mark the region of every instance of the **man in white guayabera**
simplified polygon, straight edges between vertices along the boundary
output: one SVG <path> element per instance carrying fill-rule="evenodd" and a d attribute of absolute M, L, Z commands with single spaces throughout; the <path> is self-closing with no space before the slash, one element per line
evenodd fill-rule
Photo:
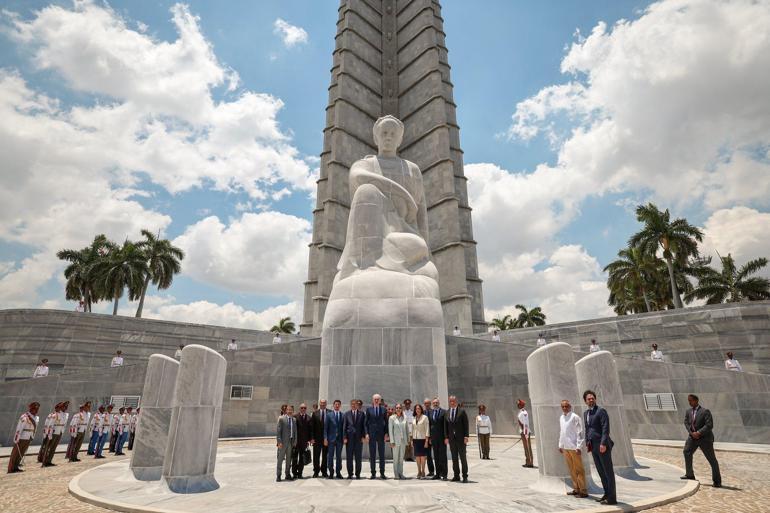
<path fill-rule="evenodd" d="M 370 267 L 416 275 L 423 275 L 437 281 L 438 274 L 434 264 L 430 262 L 430 254 L 427 243 L 428 237 L 427 211 L 421 172 L 417 165 L 397 156 L 397 150 L 402 140 L 404 132 L 403 122 L 388 114 L 374 123 L 373 134 L 379 152 L 377 156 L 368 156 L 354 163 L 350 169 L 349 181 L 352 198 L 347 242 L 339 262 L 335 283 Z"/>

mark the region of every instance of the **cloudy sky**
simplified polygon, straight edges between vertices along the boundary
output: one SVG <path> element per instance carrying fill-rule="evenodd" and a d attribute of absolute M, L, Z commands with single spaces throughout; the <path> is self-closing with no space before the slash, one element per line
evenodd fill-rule
<path fill-rule="evenodd" d="M 0 307 L 74 308 L 63 296 L 62 263 L 54 257 L 57 249 L 83 247 L 99 232 L 119 241 L 139 237 L 139 229 L 159 230 L 187 252 L 182 273 L 169 291 L 151 292 L 144 312 L 149 317 L 267 329 L 282 315 L 300 318 L 314 188 L 321 145 L 338 1 L 334 0 L 194 2 L 54 2 L 4 0 L 0 12 Z M 541 305 L 552 323 L 608 315 L 603 269 L 636 229 L 633 206 L 651 200 L 705 229 L 705 253 L 731 253 L 740 261 L 770 254 L 770 11 L 769 1 L 599 1 L 566 6 L 560 2 L 531 2 L 443 0 L 443 11 L 482 278 L 488 318 L 511 311 L 514 304 Z M 136 306 L 125 302 L 120 312 L 131 316 Z"/>

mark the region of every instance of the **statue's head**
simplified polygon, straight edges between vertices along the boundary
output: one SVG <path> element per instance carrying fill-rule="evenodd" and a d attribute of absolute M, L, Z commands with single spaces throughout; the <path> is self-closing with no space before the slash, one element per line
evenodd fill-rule
<path fill-rule="evenodd" d="M 391 152 L 395 152 L 402 142 L 404 131 L 404 124 L 398 119 L 391 115 L 387 115 L 380 118 L 374 123 L 373 130 L 374 141 L 380 151 Z"/>

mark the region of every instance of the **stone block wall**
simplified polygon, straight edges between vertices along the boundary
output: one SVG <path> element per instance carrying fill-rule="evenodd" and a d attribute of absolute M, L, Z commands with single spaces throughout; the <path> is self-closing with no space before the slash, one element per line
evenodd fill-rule
<path fill-rule="evenodd" d="M 151 354 L 164 354 L 172 357 L 180 344 L 199 344 L 220 351 L 225 349 L 228 342 L 233 338 L 237 340 L 239 349 L 272 344 L 273 336 L 270 332 L 128 317 L 54 310 L 28 309 L 0 310 L 0 382 L 31 377 L 37 363 L 43 358 L 49 358 L 49 371 L 51 375 L 66 372 L 80 372 L 108 368 L 116 350 L 122 350 L 125 365 L 145 363 Z M 295 340 L 299 337 L 283 335 L 285 341 Z"/>

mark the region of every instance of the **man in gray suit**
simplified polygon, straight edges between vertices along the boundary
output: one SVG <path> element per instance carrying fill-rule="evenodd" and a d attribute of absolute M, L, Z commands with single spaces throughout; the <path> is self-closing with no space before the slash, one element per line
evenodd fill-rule
<path fill-rule="evenodd" d="M 711 412 L 699 405 L 699 398 L 693 394 L 689 394 L 688 401 L 690 408 L 685 415 L 684 424 L 689 434 L 683 451 L 685 460 L 686 474 L 680 478 L 695 480 L 692 463 L 695 451 L 700 448 L 711 466 L 713 486 L 717 488 L 721 487 L 721 476 L 718 462 L 714 450 L 713 420 Z"/>
<path fill-rule="evenodd" d="M 293 480 L 291 473 L 291 467 L 292 455 L 297 443 L 297 427 L 296 422 L 293 416 L 294 411 L 292 405 L 288 405 L 285 415 L 280 416 L 278 420 L 277 431 L 277 476 L 276 481 L 281 482 L 281 470 L 282 464 L 285 460 L 285 479 L 290 481 Z"/>

